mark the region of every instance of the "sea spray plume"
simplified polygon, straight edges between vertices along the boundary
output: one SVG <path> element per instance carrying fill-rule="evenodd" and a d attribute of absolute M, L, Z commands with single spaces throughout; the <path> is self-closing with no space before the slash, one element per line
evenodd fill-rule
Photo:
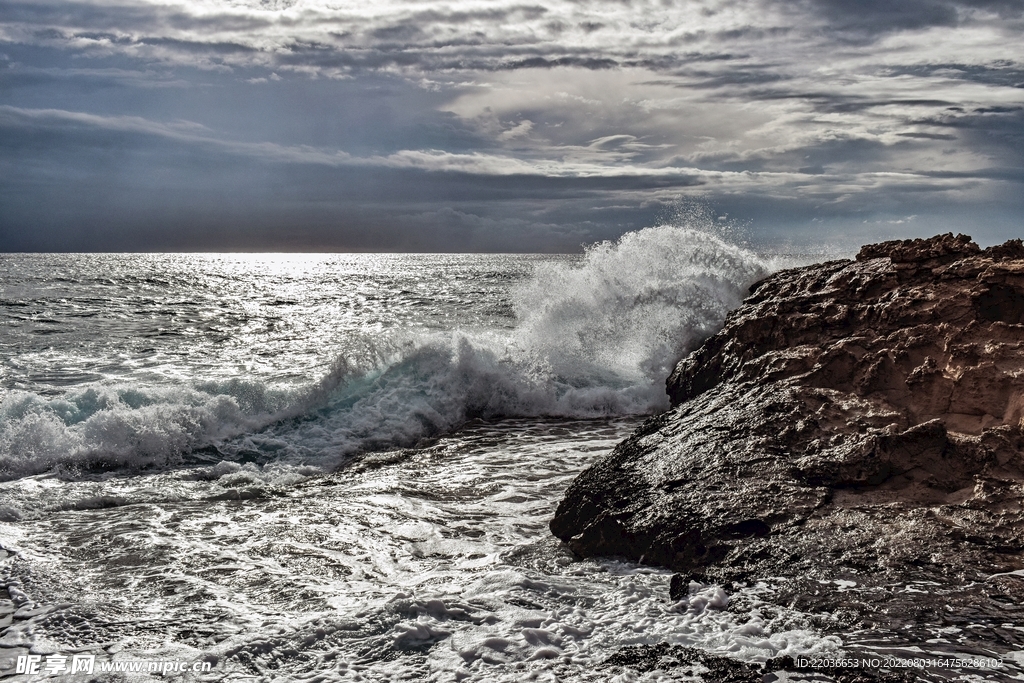
<path fill-rule="evenodd" d="M 543 264 L 532 279 L 515 292 L 515 309 L 520 322 L 515 338 L 524 352 L 547 364 L 555 375 L 575 379 L 606 376 L 612 382 L 629 385 L 660 385 L 681 356 L 719 328 L 727 312 L 741 303 L 749 285 L 769 273 L 769 265 L 751 252 L 722 240 L 708 231 L 687 226 L 665 225 L 626 234 L 617 242 L 605 242 L 589 247 L 579 268 L 559 264 Z"/>
<path fill-rule="evenodd" d="M 754 254 L 699 229 L 667 225 L 628 234 L 616 243 L 602 243 L 589 249 L 580 264 L 546 264 L 512 293 L 519 324 L 512 332 L 432 334 L 406 340 L 401 353 L 383 369 L 337 385 L 315 417 L 248 439 L 247 447 L 260 449 L 260 438 L 288 444 L 289 456 L 308 461 L 345 457 L 364 450 L 415 445 L 418 441 L 451 431 L 473 418 L 558 416 L 580 418 L 645 413 L 667 406 L 663 382 L 673 364 L 687 351 L 719 328 L 727 312 L 740 303 L 749 284 L 767 274 L 769 266 Z"/>

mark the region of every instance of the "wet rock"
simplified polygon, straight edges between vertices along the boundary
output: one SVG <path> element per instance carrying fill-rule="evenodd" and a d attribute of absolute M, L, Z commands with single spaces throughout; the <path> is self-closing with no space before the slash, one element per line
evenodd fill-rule
<path fill-rule="evenodd" d="M 714 655 L 698 649 L 662 643 L 651 645 L 626 646 L 603 662 L 606 667 L 618 666 L 642 673 L 654 671 L 676 672 L 680 668 L 699 675 L 701 679 L 718 683 L 761 683 L 763 679 L 762 667 Z"/>
<path fill-rule="evenodd" d="M 28 648 L 22 647 L 8 647 L 0 646 L 0 676 L 4 677 L 15 674 L 17 661 L 18 657 L 25 656 L 29 654 Z"/>
<path fill-rule="evenodd" d="M 948 625 L 959 618 L 953 606 L 972 606 L 973 642 L 1022 646 L 1022 635 L 998 636 L 999 624 L 1022 617 L 988 594 L 1024 591 L 1024 535 L 1024 248 L 1019 239 L 983 251 L 966 236 L 948 234 L 925 240 L 906 240 L 865 246 L 854 261 L 835 261 L 779 272 L 754 285 L 745 303 L 728 317 L 722 330 L 678 364 L 666 383 L 674 408 L 647 421 L 609 455 L 581 474 L 570 486 L 549 526 L 578 556 L 613 555 L 674 569 L 682 582 L 695 575 L 725 582 L 779 577 L 778 598 L 797 608 L 843 614 L 835 628 L 861 627 L 905 633 L 925 624 Z"/>

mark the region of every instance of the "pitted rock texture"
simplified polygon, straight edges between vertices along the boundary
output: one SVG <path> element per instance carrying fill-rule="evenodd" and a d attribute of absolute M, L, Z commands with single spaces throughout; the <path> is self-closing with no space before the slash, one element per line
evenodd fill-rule
<path fill-rule="evenodd" d="M 780 597 L 795 607 L 828 611 L 848 627 L 908 629 L 955 623 L 959 604 L 998 631 L 1000 621 L 1024 624 L 1024 576 L 1011 573 L 1024 568 L 1024 247 L 1019 239 L 983 251 L 964 235 L 866 245 L 854 261 L 835 261 L 777 273 L 751 287 L 751 296 L 728 317 L 722 330 L 679 363 L 666 383 L 674 408 L 646 422 L 610 455 L 581 474 L 570 486 L 550 525 L 578 556 L 613 555 L 671 568 L 687 577 L 727 582 L 780 578 Z M 997 637 L 1020 645 L 1019 631 Z M 897 590 L 917 582 L 928 590 Z"/>

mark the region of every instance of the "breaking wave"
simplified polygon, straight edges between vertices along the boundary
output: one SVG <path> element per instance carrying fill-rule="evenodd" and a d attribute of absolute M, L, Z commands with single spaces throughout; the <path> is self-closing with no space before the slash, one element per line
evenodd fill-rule
<path fill-rule="evenodd" d="M 518 324 L 511 330 L 393 335 L 359 340 L 358 350 L 338 360 L 332 373 L 302 390 L 272 389 L 257 381 L 142 387 L 88 386 L 55 398 L 17 391 L 7 392 L 0 401 L 0 480 L 53 471 L 71 476 L 96 469 L 161 467 L 208 458 L 306 463 L 328 468 L 361 451 L 406 447 L 450 431 L 475 418 L 556 416 L 577 418 L 646 413 L 667 407 L 663 380 L 677 360 L 720 327 L 728 311 L 739 304 L 750 284 L 773 270 L 769 261 L 700 229 L 667 225 L 627 234 L 619 240 L 591 246 L 579 263 L 545 263 L 510 293 Z"/>

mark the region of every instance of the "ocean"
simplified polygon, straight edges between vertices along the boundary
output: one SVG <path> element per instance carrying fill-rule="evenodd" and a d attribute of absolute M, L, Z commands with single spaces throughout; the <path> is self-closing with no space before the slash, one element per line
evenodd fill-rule
<path fill-rule="evenodd" d="M 170 680 L 249 681 L 648 681 L 604 663 L 627 645 L 665 642 L 699 647 L 746 661 L 841 652 L 840 639 L 817 633 L 808 614 L 759 607 L 759 586 L 746 587 L 740 610 L 721 586 L 693 584 L 683 601 L 669 600 L 669 572 L 613 559 L 580 561 L 548 532 L 548 522 L 572 477 L 607 453 L 647 416 L 669 407 L 663 383 L 675 361 L 716 330 L 753 282 L 784 265 L 700 230 L 664 225 L 591 247 L 582 255 L 222 254 L 0 254 L 0 671 L 28 681 L 51 676 L 92 681 L 91 675 L 56 666 L 86 656 L 95 672 L 127 668 L 108 680 L 154 680 L 127 667 L 154 661 L 182 663 Z"/>

